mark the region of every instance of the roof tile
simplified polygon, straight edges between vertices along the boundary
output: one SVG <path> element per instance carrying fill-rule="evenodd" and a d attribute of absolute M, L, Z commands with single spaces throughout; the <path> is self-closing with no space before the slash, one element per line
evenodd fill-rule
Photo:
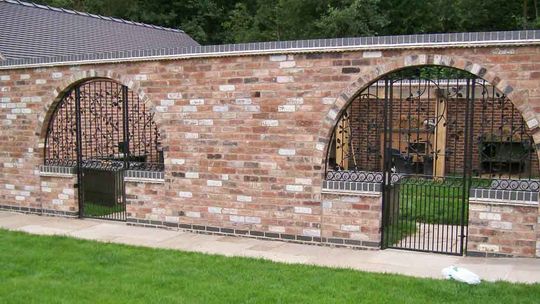
<path fill-rule="evenodd" d="M 162 27 L 80 12 L 15 0 L 0 0 L 0 51 L 7 60 L 42 57 L 52 57 L 64 55 L 76 55 L 118 51 L 122 50 L 127 51 L 158 48 L 179 48 L 191 46 L 198 46 L 199 44 L 181 30 Z"/>

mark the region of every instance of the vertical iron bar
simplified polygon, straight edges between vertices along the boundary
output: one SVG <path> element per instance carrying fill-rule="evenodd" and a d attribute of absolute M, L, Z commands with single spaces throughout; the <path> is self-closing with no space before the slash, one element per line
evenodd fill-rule
<path fill-rule="evenodd" d="M 391 227 L 390 231 L 389 231 L 392 236 L 391 240 L 395 235 L 397 226 L 395 223 L 396 217 L 400 215 L 396 213 L 396 202 L 394 199 L 397 186 L 392 184 L 392 175 L 393 149 L 393 124 L 394 120 L 393 113 L 394 102 L 393 97 L 393 87 L 395 82 L 392 78 L 388 80 L 387 90 L 388 110 L 387 114 L 388 116 L 387 120 L 388 126 L 388 148 L 387 148 L 389 155 L 388 159 L 390 163 L 388 167 L 387 176 L 387 180 L 389 192 L 389 198 L 390 198 L 388 206 L 391 216 L 389 219 L 389 224 Z M 394 244 L 388 244 L 390 246 Z"/>
<path fill-rule="evenodd" d="M 437 163 L 433 160 L 432 166 L 432 170 L 431 174 L 432 178 L 431 183 L 425 183 L 422 190 L 426 191 L 427 208 L 425 212 L 428 214 L 428 217 L 432 215 L 434 210 L 433 205 L 435 201 L 435 191 L 436 187 L 433 182 L 433 170 Z M 437 83 L 432 80 L 426 80 L 427 99 L 426 103 L 426 109 L 423 109 L 425 120 L 427 122 L 430 116 L 429 107 L 432 99 L 435 101 L 434 106 L 434 110 L 437 105 L 437 97 L 436 93 L 432 95 L 432 85 L 436 89 L 438 88 Z M 433 233 L 434 227 L 434 223 L 428 222 L 426 217 L 426 219 L 428 230 L 428 250 L 433 251 L 435 238 L 435 234 Z M 426 132 L 426 136 L 425 140 L 426 146 L 424 149 L 423 161 L 423 165 L 421 175 L 423 177 L 422 181 L 424 181 L 428 178 L 428 174 L 426 174 L 425 165 L 426 167 L 427 146 L 429 139 L 429 132 Z M 439 81 L 439 75 L 437 75 L 436 81 Z M 431 240 L 431 249 L 429 249 Z M 422 122 L 422 119 L 418 120 Z"/>
<path fill-rule="evenodd" d="M 76 86 L 75 91 L 75 104 L 76 126 L 76 138 L 77 160 L 77 175 L 78 183 L 79 217 L 84 217 L 84 187 L 82 167 L 82 160 L 81 131 L 80 96 L 80 88 Z"/>
<path fill-rule="evenodd" d="M 402 189 L 402 185 L 399 185 L 397 190 L 393 198 L 397 201 L 399 213 L 399 222 L 400 220 L 399 228 L 401 229 L 398 230 L 400 239 L 399 246 L 403 248 L 403 241 L 402 232 L 406 230 L 408 221 L 407 220 L 408 216 L 407 209 L 408 201 L 406 198 L 402 200 L 402 193 L 404 189 Z M 397 120 L 398 120 L 398 131 L 397 129 L 398 137 L 398 146 L 402 141 L 402 131 L 401 118 L 403 115 L 403 74 L 401 73 L 399 77 L 399 108 Z M 405 212 L 405 216 L 403 219 L 400 213 Z"/>
<path fill-rule="evenodd" d="M 388 200 L 390 192 L 390 185 L 388 173 L 389 171 L 389 162 L 391 162 L 390 157 L 388 150 L 389 135 L 388 122 L 388 110 L 389 100 L 388 93 L 389 81 L 387 77 L 385 77 L 384 99 L 383 116 L 383 126 L 384 130 L 383 134 L 383 171 L 383 185 L 382 212 L 382 221 L 381 243 L 383 247 L 388 247 L 387 241 L 384 236 L 387 229 L 386 224 L 387 226 L 388 209 L 387 211 Z M 378 91 L 377 93 L 377 99 L 378 97 Z"/>
<path fill-rule="evenodd" d="M 483 80 L 482 85 L 482 93 L 481 106 L 482 110 L 479 118 L 480 129 L 480 133 L 478 149 L 478 173 L 477 175 L 480 181 L 484 179 L 487 175 L 488 179 L 490 176 L 489 168 L 483 164 L 484 155 L 484 151 L 483 147 L 485 142 L 487 142 L 489 131 L 489 118 L 490 92 L 489 83 L 482 79 Z"/>
<path fill-rule="evenodd" d="M 390 164 L 387 179 L 388 177 L 389 191 L 389 198 L 390 198 L 388 206 L 390 215 L 389 222 L 390 228 L 389 232 L 392 236 L 390 239 L 391 241 L 396 234 L 398 226 L 399 214 L 399 205 L 397 209 L 396 207 L 397 201 L 395 200 L 396 196 L 395 194 L 399 191 L 399 181 L 395 185 L 391 182 L 393 171 L 392 172 L 393 154 L 393 143 L 394 131 L 393 127 L 394 123 L 394 107 L 393 90 L 395 82 L 395 79 L 390 79 L 388 83 L 388 120 L 387 118 L 389 131 L 388 137 L 389 143 L 387 150 L 389 151 L 389 158 Z M 391 246 L 394 244 L 389 244 L 387 245 Z"/>
<path fill-rule="evenodd" d="M 124 168 L 118 178 L 120 179 L 118 183 L 120 188 L 122 204 L 122 209 L 121 216 L 124 220 L 126 216 L 126 205 L 124 177 L 125 172 L 123 170 L 129 170 L 130 166 L 130 147 L 129 124 L 129 101 L 130 101 L 128 93 L 128 87 L 124 85 L 122 86 L 123 92 L 123 100 L 124 104 L 123 109 L 124 115 L 123 119 L 125 148 L 124 162 Z"/>
<path fill-rule="evenodd" d="M 130 155 L 129 140 L 130 142 L 129 135 L 129 124 L 128 101 L 128 90 L 127 86 L 122 85 L 123 113 L 123 126 L 124 148 L 124 167 L 126 170 L 129 169 L 129 159 Z"/>
<path fill-rule="evenodd" d="M 468 170 L 467 175 L 466 186 L 463 190 L 465 199 L 462 203 L 461 230 L 461 245 L 459 254 L 463 255 L 466 251 L 467 247 L 468 231 L 469 200 L 470 191 L 472 184 L 472 167 L 473 147 L 474 143 L 473 139 L 474 133 L 475 107 L 476 101 L 476 81 L 472 80 L 472 95 L 470 101 L 470 118 L 468 122 L 471 125 L 469 137 L 471 140 L 468 147 L 468 152 L 470 156 L 468 165 L 467 166 Z"/>
<path fill-rule="evenodd" d="M 465 230 L 465 214 L 466 216 L 465 208 L 467 205 L 469 193 L 470 175 L 472 155 L 472 144 L 473 126 L 472 124 L 474 112 L 474 106 L 475 86 L 473 81 L 471 86 L 471 79 L 466 79 L 466 101 L 465 130 L 464 163 L 462 194 L 460 221 L 460 235 L 459 244 L 460 246 L 456 253 L 463 254 L 464 250 Z"/>
<path fill-rule="evenodd" d="M 376 171 L 377 164 L 372 167 L 368 167 L 370 163 L 370 153 L 369 148 L 371 145 L 370 137 L 368 135 L 370 132 L 370 121 L 371 117 L 370 116 L 371 104 L 370 99 L 372 98 L 369 91 L 371 86 L 370 85 L 367 89 L 366 110 L 365 114 L 366 118 L 364 121 L 365 127 L 363 124 L 359 124 L 359 130 L 365 130 L 362 135 L 365 139 L 365 152 L 366 158 L 365 163 L 368 171 Z M 377 115 L 376 110 L 377 112 L 378 99 L 378 95 L 374 102 L 375 110 L 375 121 Z M 376 129 L 376 133 L 380 138 L 380 131 Z M 374 162 L 379 162 L 379 160 L 375 158 Z M 363 104 L 360 98 L 360 104 Z"/>

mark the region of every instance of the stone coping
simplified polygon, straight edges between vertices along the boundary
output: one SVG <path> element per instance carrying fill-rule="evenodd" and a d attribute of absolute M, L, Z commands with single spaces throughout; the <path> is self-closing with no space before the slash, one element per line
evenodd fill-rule
<path fill-rule="evenodd" d="M 141 178 L 125 177 L 124 180 L 125 182 L 140 183 L 159 184 L 164 184 L 166 180 L 162 179 L 157 179 L 145 178 Z"/>
<path fill-rule="evenodd" d="M 517 45 L 530 45 L 540 43 L 540 30 L 523 30 L 515 31 L 475 32 L 384 36 L 360 37 L 287 41 L 279 41 L 185 47 L 169 49 L 153 49 L 70 55 L 47 57 L 13 59 L 0 61 L 0 69 L 9 69 L 35 67 L 119 62 L 214 57 L 220 57 L 250 55 L 300 53 L 359 50 L 372 50 L 420 48 L 497 46 L 501 47 Z"/>
<path fill-rule="evenodd" d="M 58 177 L 71 178 L 76 176 L 76 167 L 60 166 L 40 165 L 42 166 L 39 166 L 39 175 L 42 176 Z"/>
<path fill-rule="evenodd" d="M 474 204 L 491 205 L 513 206 L 518 207 L 525 207 L 538 208 L 539 204 L 538 203 L 524 202 L 520 201 L 504 200 L 489 199 L 479 198 L 469 198 L 469 204 L 474 203 Z"/>
<path fill-rule="evenodd" d="M 338 194 L 361 195 L 380 196 L 382 192 L 382 184 L 374 182 L 359 182 L 337 181 L 329 181 L 323 181 L 322 193 Z"/>
<path fill-rule="evenodd" d="M 511 190 L 489 189 L 474 188 L 470 190 L 469 200 L 480 203 L 497 204 L 513 205 L 522 206 L 539 206 L 539 193 L 535 191 L 521 191 Z"/>
<path fill-rule="evenodd" d="M 160 171 L 153 171 L 131 170 L 126 170 L 124 173 L 124 180 L 128 182 L 155 183 L 164 183 L 164 172 Z M 76 167 L 61 166 L 57 166 L 43 165 L 39 167 L 39 176 L 50 177 L 71 178 L 76 176 Z"/>
<path fill-rule="evenodd" d="M 163 183 L 165 182 L 164 177 L 164 172 L 162 171 L 150 171 L 130 170 L 126 170 L 125 173 L 124 180 L 127 181 L 131 182 L 152 183 Z"/>

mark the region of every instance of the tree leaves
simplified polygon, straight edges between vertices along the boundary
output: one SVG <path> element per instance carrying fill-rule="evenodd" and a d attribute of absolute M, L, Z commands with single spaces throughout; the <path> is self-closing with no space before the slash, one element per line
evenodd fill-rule
<path fill-rule="evenodd" d="M 447 32 L 509 30 L 528 28 L 540 28 L 537 0 L 522 0 L 518 1 L 498 0 L 483 1 L 473 0 L 279 0 L 270 1 L 265 0 L 35 0 L 35 2 L 60 7 L 175 28 L 181 28 L 201 44 L 212 44 L 341 37 Z"/>

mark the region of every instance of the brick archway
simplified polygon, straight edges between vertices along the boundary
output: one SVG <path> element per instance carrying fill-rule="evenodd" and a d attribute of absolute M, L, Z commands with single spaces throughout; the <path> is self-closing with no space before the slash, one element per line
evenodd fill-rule
<path fill-rule="evenodd" d="M 361 72 L 358 78 L 341 91 L 323 118 L 323 125 L 318 135 L 318 142 L 323 144 L 324 148 L 317 148 L 322 160 L 322 164 L 324 168 L 325 156 L 329 148 L 329 141 L 335 125 L 337 124 L 341 113 L 357 94 L 361 92 L 373 83 L 385 75 L 407 68 L 426 66 L 442 66 L 466 71 L 484 79 L 491 84 L 497 89 L 507 95 L 510 100 L 519 111 L 524 120 L 531 129 L 531 136 L 538 132 L 538 116 L 534 110 L 529 104 L 529 88 L 525 89 L 516 88 L 513 84 L 506 80 L 499 77 L 497 73 L 492 71 L 480 64 L 472 62 L 464 57 L 435 54 L 420 54 L 403 56 L 392 59 L 386 64 L 377 66 L 370 66 L 365 72 Z M 535 145 L 540 144 L 540 138 L 533 136 Z M 540 152 L 536 151 L 539 158 L 540 158 Z"/>
<path fill-rule="evenodd" d="M 366 67 L 357 75 L 357 79 L 341 91 L 328 110 L 323 119 L 316 149 L 323 162 L 321 167 L 325 169 L 326 158 L 332 148 L 332 134 L 344 112 L 357 96 L 375 82 L 389 74 L 409 68 L 428 66 L 439 66 L 466 71 L 488 82 L 514 105 L 516 115 L 521 117 L 528 127 L 532 142 L 536 147 L 540 142 L 538 127 L 538 116 L 531 104 L 535 104 L 534 93 L 535 87 L 521 81 L 515 75 L 488 62 L 484 65 L 472 62 L 466 58 L 454 56 L 446 56 L 434 54 L 423 54 L 421 55 L 405 55 L 388 59 L 384 64 Z M 535 241 L 529 241 L 531 245 L 524 249 L 515 243 L 513 247 L 504 247 L 497 239 L 488 237 L 482 232 L 483 226 L 488 225 L 484 215 L 480 210 L 487 210 L 495 213 L 499 212 L 492 201 L 486 201 L 494 197 L 487 198 L 477 189 L 489 189 L 490 193 L 497 193 L 501 204 L 507 204 L 510 213 L 514 212 L 520 216 L 531 216 L 532 222 L 536 222 L 536 215 L 538 211 L 537 198 L 531 198 L 531 202 L 527 209 L 512 209 L 521 202 L 512 202 L 508 189 L 492 184 L 488 187 L 476 186 L 479 188 L 463 188 L 462 193 L 470 193 L 463 200 L 463 214 L 467 216 L 461 220 L 461 245 L 456 251 L 489 256 L 488 250 L 513 254 L 534 255 Z M 351 192 L 357 185 L 351 185 L 357 180 L 337 179 L 335 184 L 332 175 L 326 180 L 325 172 L 320 174 L 322 189 L 321 193 L 322 205 L 327 204 L 327 215 L 332 218 L 336 214 L 354 213 L 356 208 L 361 208 L 353 204 L 360 204 L 363 208 L 377 210 L 383 209 L 380 219 L 380 240 L 393 238 L 387 235 L 387 227 L 392 232 L 388 223 L 400 223 L 388 219 L 390 212 L 385 207 L 393 203 L 387 198 L 393 196 L 395 201 L 403 199 L 404 205 L 412 204 L 412 200 L 408 201 L 400 195 L 398 191 L 391 190 L 396 183 L 398 190 L 400 185 L 394 181 L 390 182 L 387 176 L 393 177 L 392 172 L 406 172 L 404 171 L 390 171 L 390 169 L 382 169 L 385 175 L 381 175 L 382 184 L 381 191 L 377 190 L 372 192 L 380 192 L 381 196 L 375 196 L 380 200 L 375 200 L 368 196 L 373 194 L 360 194 Z M 342 225 L 336 233 L 345 235 L 353 230 L 374 228 L 358 225 L 354 227 L 347 226 L 349 222 L 354 222 L 353 218 L 344 218 Z M 414 245 L 407 245 L 408 238 L 404 240 L 405 245 L 396 245 L 392 247 L 393 241 L 382 242 L 383 248 L 398 248 L 418 250 L 425 250 Z M 491 228 L 500 226 L 499 221 L 505 216 L 497 213 L 489 223 Z M 423 224 L 428 228 L 417 233 L 419 240 L 421 235 L 429 234 L 429 224 Z M 513 235 L 504 241 L 511 243 L 516 238 L 526 238 Z M 529 240 L 535 240 L 534 232 L 525 237 Z M 508 224 L 505 228 L 509 234 L 513 224 Z M 470 232 L 463 233 L 464 227 L 471 227 Z M 531 153 L 533 157 L 538 157 L 540 154 L 536 148 L 536 153 Z M 350 210 L 345 207 L 350 201 L 352 204 Z M 430 239 L 427 243 L 436 243 L 438 249 L 439 244 Z M 393 210 L 394 217 L 401 212 Z M 532 167 L 538 170 L 538 162 Z M 535 186 L 524 190 L 538 189 Z M 327 224 L 327 229 L 331 230 L 332 226 Z M 496 244 L 490 247 L 484 243 Z M 334 204 L 339 207 L 332 210 Z M 362 185 L 363 190 L 369 185 Z M 382 170 L 375 169 L 375 173 Z M 532 179 L 534 185 L 537 181 Z M 525 178 L 531 180 L 531 176 Z M 343 187 L 341 181 L 345 181 Z M 392 161 L 385 161 L 386 164 Z"/>
<path fill-rule="evenodd" d="M 40 123 L 36 128 L 35 133 L 38 137 L 37 150 L 38 151 L 39 163 L 43 163 L 43 153 L 45 146 L 45 139 L 50 121 L 55 110 L 58 105 L 67 92 L 74 87 L 80 84 L 93 79 L 108 79 L 128 87 L 150 111 L 156 113 L 154 120 L 162 137 L 162 144 L 165 154 L 168 149 L 166 149 L 166 138 L 164 130 L 162 126 L 162 119 L 155 107 L 155 105 L 141 88 L 138 80 L 133 79 L 133 77 L 124 76 L 112 70 L 84 70 L 70 75 L 70 77 L 61 81 L 61 84 L 55 87 L 51 94 L 50 102 L 44 104 L 43 109 L 40 113 L 38 119 Z"/>

